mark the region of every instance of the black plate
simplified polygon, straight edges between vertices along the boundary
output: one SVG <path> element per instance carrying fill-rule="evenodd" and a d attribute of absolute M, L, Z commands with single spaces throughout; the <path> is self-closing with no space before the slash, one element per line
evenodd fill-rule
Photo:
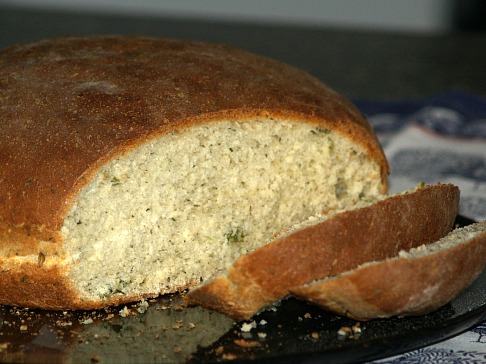
<path fill-rule="evenodd" d="M 360 332 L 350 335 L 338 335 L 340 328 L 357 328 L 356 321 L 328 313 L 309 304 L 292 299 L 287 300 L 273 310 L 265 311 L 250 322 L 236 323 L 222 315 L 199 308 L 184 308 L 178 295 L 166 296 L 150 301 L 147 310 L 140 304 L 127 307 L 127 317 L 120 316 L 123 307 L 112 308 L 108 310 L 84 312 L 49 312 L 0 306 L 0 362 L 115 362 L 119 363 L 174 362 L 198 362 L 241 361 L 287 363 L 337 362 L 342 363 L 374 360 L 416 349 L 449 338 L 466 330 L 486 319 L 486 269 L 469 288 L 449 304 L 430 314 L 413 318 L 398 318 L 375 320 L 359 324 Z M 468 219 L 458 217 L 457 224 L 464 225 L 471 223 Z"/>

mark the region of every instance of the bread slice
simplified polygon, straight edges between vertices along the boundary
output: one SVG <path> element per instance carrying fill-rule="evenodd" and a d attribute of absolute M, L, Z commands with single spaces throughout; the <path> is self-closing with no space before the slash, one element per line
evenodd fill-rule
<path fill-rule="evenodd" d="M 409 316 L 426 314 L 435 310 L 449 302 L 471 284 L 486 266 L 486 221 L 456 229 L 445 237 L 436 242 L 399 252 L 396 257 L 383 260 L 366 263 L 355 269 L 299 287 L 291 288 L 291 294 L 337 313 L 359 320 L 366 320 L 396 316 Z"/>
<path fill-rule="evenodd" d="M 184 289 L 210 277 L 242 255 L 257 248 L 281 232 L 313 215 L 354 205 L 357 201 L 377 198 L 387 192 L 388 165 L 382 150 L 367 120 L 349 101 L 308 74 L 282 63 L 225 46 L 154 38 L 120 36 L 52 39 L 0 50 L 0 303 L 54 309 L 91 309 Z"/>
<path fill-rule="evenodd" d="M 222 312 L 237 320 L 248 319 L 263 309 L 288 295 L 291 288 L 356 268 L 365 262 L 389 258 L 395 255 L 401 250 L 407 250 L 439 239 L 451 231 L 458 210 L 459 190 L 455 185 L 439 184 L 419 188 L 415 190 L 385 198 L 377 202 L 369 202 L 348 211 L 324 216 L 300 225 L 278 239 L 252 252 L 237 259 L 229 269 L 188 292 L 185 299 L 188 305 L 199 305 Z"/>

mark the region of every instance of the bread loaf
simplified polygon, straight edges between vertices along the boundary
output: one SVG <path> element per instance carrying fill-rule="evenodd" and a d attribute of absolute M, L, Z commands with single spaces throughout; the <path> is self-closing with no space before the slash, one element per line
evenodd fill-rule
<path fill-rule="evenodd" d="M 300 292 L 297 287 L 318 279 L 335 275 L 358 267 L 366 262 L 391 258 L 402 250 L 407 250 L 439 239 L 451 231 L 458 210 L 459 198 L 459 190 L 455 185 L 439 184 L 423 187 L 376 201 L 362 202 L 344 212 L 328 214 L 298 225 L 278 239 L 237 259 L 229 269 L 189 291 L 185 298 L 188 304 L 197 304 L 223 313 L 238 320 L 248 319 L 263 309 L 289 295 L 293 288 Z M 403 287 L 407 284 L 409 278 L 403 277 Z M 319 286 L 312 295 L 318 296 Z M 306 298 L 312 296 L 301 294 Z"/>
<path fill-rule="evenodd" d="M 194 285 L 222 270 L 240 256 L 254 250 L 288 228 L 316 214 L 342 209 L 362 201 L 379 198 L 386 192 L 388 167 L 383 151 L 365 118 L 349 101 L 308 74 L 285 64 L 225 46 L 153 38 L 121 37 L 59 38 L 3 49 L 0 55 L 0 303 L 52 309 L 92 309 L 181 290 Z"/>
<path fill-rule="evenodd" d="M 339 314 L 360 320 L 365 320 L 395 316 L 409 316 L 425 314 L 435 310 L 449 302 L 473 282 L 486 266 L 486 221 L 456 229 L 445 237 L 436 242 L 414 248 L 408 251 L 401 250 L 395 257 L 380 261 L 368 262 L 353 270 L 302 286 L 291 289 L 292 294 Z"/>

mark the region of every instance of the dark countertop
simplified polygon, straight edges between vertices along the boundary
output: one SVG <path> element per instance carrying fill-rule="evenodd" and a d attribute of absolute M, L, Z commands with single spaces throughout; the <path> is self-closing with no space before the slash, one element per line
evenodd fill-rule
<path fill-rule="evenodd" d="M 486 96 L 486 33 L 472 33 L 437 35 L 410 34 L 309 27 L 215 22 L 191 19 L 184 19 L 122 15 L 107 15 L 99 13 L 72 13 L 64 11 L 40 10 L 0 5 L 0 48 L 50 37 L 70 35 L 111 34 L 136 34 L 225 43 L 280 60 L 306 70 L 340 92 L 352 98 L 381 99 L 397 99 L 421 97 L 450 90 L 462 90 Z"/>

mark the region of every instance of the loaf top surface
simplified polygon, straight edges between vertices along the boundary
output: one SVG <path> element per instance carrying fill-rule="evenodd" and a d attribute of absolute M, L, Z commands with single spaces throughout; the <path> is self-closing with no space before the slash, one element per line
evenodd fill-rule
<path fill-rule="evenodd" d="M 103 37 L 59 38 L 13 47 L 0 51 L 0 167 L 0 226 L 22 226 L 26 229 L 57 230 L 74 196 L 103 162 L 153 137 L 194 124 L 232 118 L 244 120 L 255 117 L 300 120 L 322 125 L 349 136 L 367 152 L 381 167 L 384 186 L 389 169 L 383 152 L 366 119 L 349 101 L 308 74 L 285 64 L 225 46 L 155 38 L 111 36 Z"/>

